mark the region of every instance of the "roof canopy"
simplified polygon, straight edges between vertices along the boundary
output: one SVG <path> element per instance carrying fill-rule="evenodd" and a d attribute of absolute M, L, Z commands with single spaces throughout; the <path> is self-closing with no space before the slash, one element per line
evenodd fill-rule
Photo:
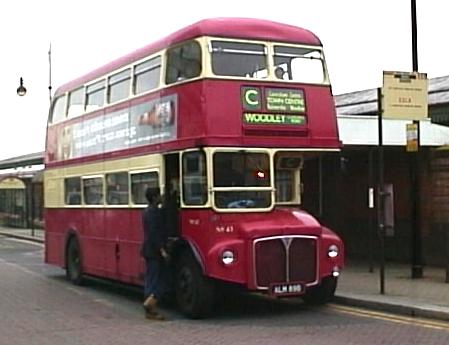
<path fill-rule="evenodd" d="M 339 132 L 340 138 L 344 145 L 378 145 L 378 120 L 377 115 L 378 111 L 377 94 L 377 89 L 371 89 L 338 95 L 334 97 L 337 110 Z M 431 118 L 425 121 L 420 121 L 420 144 L 423 146 L 440 146 L 449 144 L 449 127 L 439 124 L 449 124 L 449 76 L 429 79 L 428 95 L 429 111 Z M 384 144 L 389 145 L 402 146 L 406 145 L 406 124 L 412 121 L 383 119 L 383 128 Z"/>
<path fill-rule="evenodd" d="M 377 116 L 362 116 L 338 115 L 338 120 L 339 136 L 344 146 L 353 145 L 378 145 L 378 120 Z M 420 146 L 433 146 L 437 147 L 449 144 L 449 127 L 431 123 L 430 120 L 425 121 L 420 121 Z M 383 145 L 390 146 L 406 146 L 406 124 L 412 121 L 383 119 Z"/>

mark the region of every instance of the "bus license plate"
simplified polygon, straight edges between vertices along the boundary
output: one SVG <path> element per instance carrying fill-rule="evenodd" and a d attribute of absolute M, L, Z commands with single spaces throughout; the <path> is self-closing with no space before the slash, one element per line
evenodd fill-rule
<path fill-rule="evenodd" d="M 280 283 L 272 284 L 270 287 L 270 293 L 273 295 L 278 296 L 299 295 L 304 293 L 304 287 L 302 283 L 301 283 L 295 282 L 297 283 Z"/>

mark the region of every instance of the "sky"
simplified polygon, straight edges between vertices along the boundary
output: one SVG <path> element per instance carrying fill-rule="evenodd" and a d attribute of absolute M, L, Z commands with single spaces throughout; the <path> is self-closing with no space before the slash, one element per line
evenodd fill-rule
<path fill-rule="evenodd" d="M 287 0 L 281 1 L 255 0 L 229 0 L 223 1 L 197 0 L 173 0 L 169 1 L 131 0 L 122 1 L 110 0 L 21 0 L 2 3 L 0 14 L 0 35 L 2 47 L 0 58 L 0 93 L 2 101 L 0 128 L 0 160 L 30 153 L 43 151 L 45 147 L 45 131 L 49 105 L 49 49 L 51 44 L 51 83 L 54 91 L 61 85 L 111 61 L 163 37 L 183 27 L 205 18 L 224 17 L 241 17 L 266 19 L 302 27 L 312 31 L 320 38 L 323 44 L 334 95 L 382 86 L 382 71 L 412 71 L 411 21 L 410 0 L 379 0 L 373 1 L 351 0 Z M 449 50 L 446 43 L 446 35 L 449 31 L 449 22 L 447 18 L 449 3 L 441 0 L 416 0 L 417 6 L 419 71 L 427 74 L 431 78 L 449 75 Z M 28 92 L 21 98 L 15 93 L 21 76 Z"/>

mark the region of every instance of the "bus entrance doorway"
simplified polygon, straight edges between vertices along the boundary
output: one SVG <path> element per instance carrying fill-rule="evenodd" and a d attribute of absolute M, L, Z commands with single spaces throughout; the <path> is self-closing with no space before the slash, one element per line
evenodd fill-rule
<path fill-rule="evenodd" d="M 180 224 L 179 219 L 180 194 L 179 157 L 179 153 L 173 153 L 165 155 L 164 154 L 165 176 L 164 203 L 165 211 L 166 209 L 167 231 L 169 237 L 178 237 L 180 233 L 179 224 Z"/>

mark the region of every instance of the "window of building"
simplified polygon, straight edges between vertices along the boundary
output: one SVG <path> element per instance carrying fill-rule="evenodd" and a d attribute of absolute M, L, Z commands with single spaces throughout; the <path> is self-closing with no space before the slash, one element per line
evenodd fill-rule
<path fill-rule="evenodd" d="M 172 48 L 167 51 L 167 63 L 166 84 L 169 84 L 197 77 L 201 74 L 202 69 L 201 60 L 201 48 L 198 42 L 194 41 L 190 41 L 176 47 Z"/>
<path fill-rule="evenodd" d="M 108 103 L 113 103 L 125 99 L 129 96 L 131 77 L 131 69 L 127 69 L 123 71 L 115 74 L 108 78 Z"/>
<path fill-rule="evenodd" d="M 134 71 L 134 94 L 138 94 L 157 88 L 159 85 L 161 69 L 161 56 L 156 57 L 136 65 Z"/>
<path fill-rule="evenodd" d="M 127 205 L 129 201 L 128 200 L 129 195 L 128 176 L 128 172 L 120 172 L 114 173 L 106 174 L 107 188 L 107 194 L 106 199 L 108 204 L 113 205 Z"/>
<path fill-rule="evenodd" d="M 81 194 L 81 178 L 79 177 L 74 177 L 70 178 L 66 178 L 64 181 L 65 204 L 68 205 L 81 205 L 82 201 Z"/>
<path fill-rule="evenodd" d="M 100 81 L 86 87 L 86 106 L 85 110 L 88 111 L 92 111 L 97 109 L 103 106 L 104 105 L 105 93 L 105 79 Z"/>
<path fill-rule="evenodd" d="M 212 70 L 215 75 L 262 79 L 268 77 L 267 60 L 267 48 L 262 44 L 240 42 L 220 41 L 211 41 L 210 50 L 212 62 Z"/>
<path fill-rule="evenodd" d="M 83 193 L 84 201 L 86 205 L 99 205 L 103 204 L 103 177 L 87 177 L 82 179 L 83 189 Z"/>
<path fill-rule="evenodd" d="M 55 99 L 55 100 L 53 104 L 51 122 L 54 123 L 61 121 L 65 119 L 66 109 L 66 97 L 67 96 L 63 95 Z"/>
<path fill-rule="evenodd" d="M 68 98 L 68 116 L 69 118 L 78 116 L 82 114 L 84 110 L 84 87 L 81 87 L 77 89 L 70 92 Z"/>
<path fill-rule="evenodd" d="M 159 188 L 159 173 L 156 171 L 150 171 L 152 172 L 134 173 L 131 174 L 131 196 L 133 204 L 143 205 L 148 203 L 145 196 L 145 193 L 148 188 L 152 188 L 154 189 Z"/>
<path fill-rule="evenodd" d="M 206 165 L 206 158 L 204 152 L 200 151 L 193 152 L 188 152 L 183 154 L 182 162 L 183 176 L 182 182 L 183 184 L 183 200 L 186 205 L 204 205 L 207 201 L 207 188 Z"/>

